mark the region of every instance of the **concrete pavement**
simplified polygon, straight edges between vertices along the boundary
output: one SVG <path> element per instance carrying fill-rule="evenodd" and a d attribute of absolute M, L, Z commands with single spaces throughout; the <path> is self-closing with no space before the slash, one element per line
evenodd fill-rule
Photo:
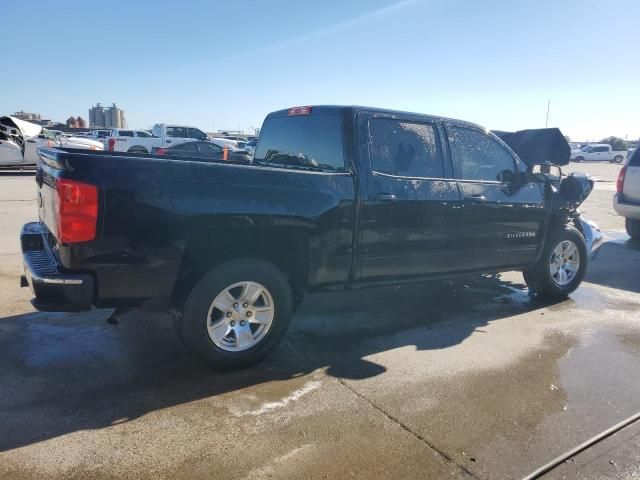
<path fill-rule="evenodd" d="M 582 164 L 576 167 L 597 176 L 596 190 L 580 210 L 606 230 L 609 240 L 589 269 L 585 283 L 569 300 L 549 305 L 529 296 L 520 273 L 401 287 L 309 296 L 295 315 L 289 335 L 277 352 L 260 366 L 225 375 L 203 369 L 181 350 L 165 315 L 136 312 L 127 313 L 116 326 L 105 323 L 110 311 L 75 314 L 35 313 L 29 304 L 30 292 L 17 286 L 20 267 L 17 238 L 19 225 L 35 217 L 33 177 L 0 176 L 0 474 L 0 478 L 442 478 L 518 478 L 640 409 L 640 329 L 640 248 L 628 241 L 621 218 L 612 213 L 611 196 L 619 166 Z M 615 440 L 612 448 L 594 456 L 605 464 L 586 456 L 553 475 L 613 478 L 633 471 L 635 437 L 629 430 Z"/>

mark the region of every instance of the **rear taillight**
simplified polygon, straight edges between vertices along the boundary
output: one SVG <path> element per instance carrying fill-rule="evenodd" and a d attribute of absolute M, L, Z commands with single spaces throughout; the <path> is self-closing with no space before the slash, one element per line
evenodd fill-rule
<path fill-rule="evenodd" d="M 167 149 L 165 148 L 158 148 L 155 150 L 155 154 L 158 155 L 165 155 L 167 151 Z"/>
<path fill-rule="evenodd" d="M 88 241 L 95 239 L 98 211 L 98 194 L 96 186 L 65 179 L 57 179 L 56 184 L 56 191 L 58 207 L 57 238 L 62 243 L 74 243 Z"/>
<path fill-rule="evenodd" d="M 108 141 L 108 150 L 110 151 L 114 151 L 115 149 L 115 145 L 116 141 L 115 138 L 109 138 Z"/>
<path fill-rule="evenodd" d="M 624 183 L 625 179 L 626 171 L 627 167 L 625 165 L 620 171 L 618 177 L 617 176 L 616 189 L 617 193 L 622 194 L 623 192 Z"/>

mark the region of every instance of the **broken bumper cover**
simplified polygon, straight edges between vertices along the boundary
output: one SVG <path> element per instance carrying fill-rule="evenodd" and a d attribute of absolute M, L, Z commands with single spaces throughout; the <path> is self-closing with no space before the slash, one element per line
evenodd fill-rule
<path fill-rule="evenodd" d="M 90 310 L 92 305 L 94 286 L 94 279 L 90 274 L 65 272 L 57 263 L 53 255 L 45 244 L 41 225 L 36 222 L 24 224 L 21 233 L 21 242 L 23 258 L 24 274 L 21 278 L 21 287 L 29 286 L 35 295 L 32 303 L 39 311 L 81 311 Z"/>
<path fill-rule="evenodd" d="M 581 229 L 585 238 L 587 248 L 587 252 L 589 252 L 589 258 L 594 259 L 597 255 L 601 246 L 604 242 L 604 236 L 596 223 L 582 217 L 580 219 Z"/>

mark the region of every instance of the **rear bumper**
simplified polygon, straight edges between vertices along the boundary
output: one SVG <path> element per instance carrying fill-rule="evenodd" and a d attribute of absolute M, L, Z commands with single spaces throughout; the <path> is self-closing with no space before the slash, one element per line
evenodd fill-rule
<path fill-rule="evenodd" d="M 23 258 L 24 274 L 21 278 L 21 286 L 29 286 L 34 294 L 33 304 L 39 311 L 83 311 L 90 310 L 93 302 L 94 280 L 90 274 L 64 272 L 57 263 L 54 256 L 46 246 L 43 237 L 42 226 L 35 221 L 24 225 L 20 234 Z"/>
<path fill-rule="evenodd" d="M 622 196 L 618 193 L 615 193 L 613 199 L 613 206 L 615 211 L 620 215 L 626 218 L 632 218 L 630 219 L 640 220 L 640 204 L 637 204 L 625 202 L 620 198 Z"/>

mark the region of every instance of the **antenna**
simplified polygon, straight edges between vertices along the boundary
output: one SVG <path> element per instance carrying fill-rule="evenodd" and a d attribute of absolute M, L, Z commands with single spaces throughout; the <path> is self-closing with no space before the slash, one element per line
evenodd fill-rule
<path fill-rule="evenodd" d="M 548 100 L 546 116 L 545 128 L 548 128 L 549 115 L 550 107 L 550 99 Z"/>

